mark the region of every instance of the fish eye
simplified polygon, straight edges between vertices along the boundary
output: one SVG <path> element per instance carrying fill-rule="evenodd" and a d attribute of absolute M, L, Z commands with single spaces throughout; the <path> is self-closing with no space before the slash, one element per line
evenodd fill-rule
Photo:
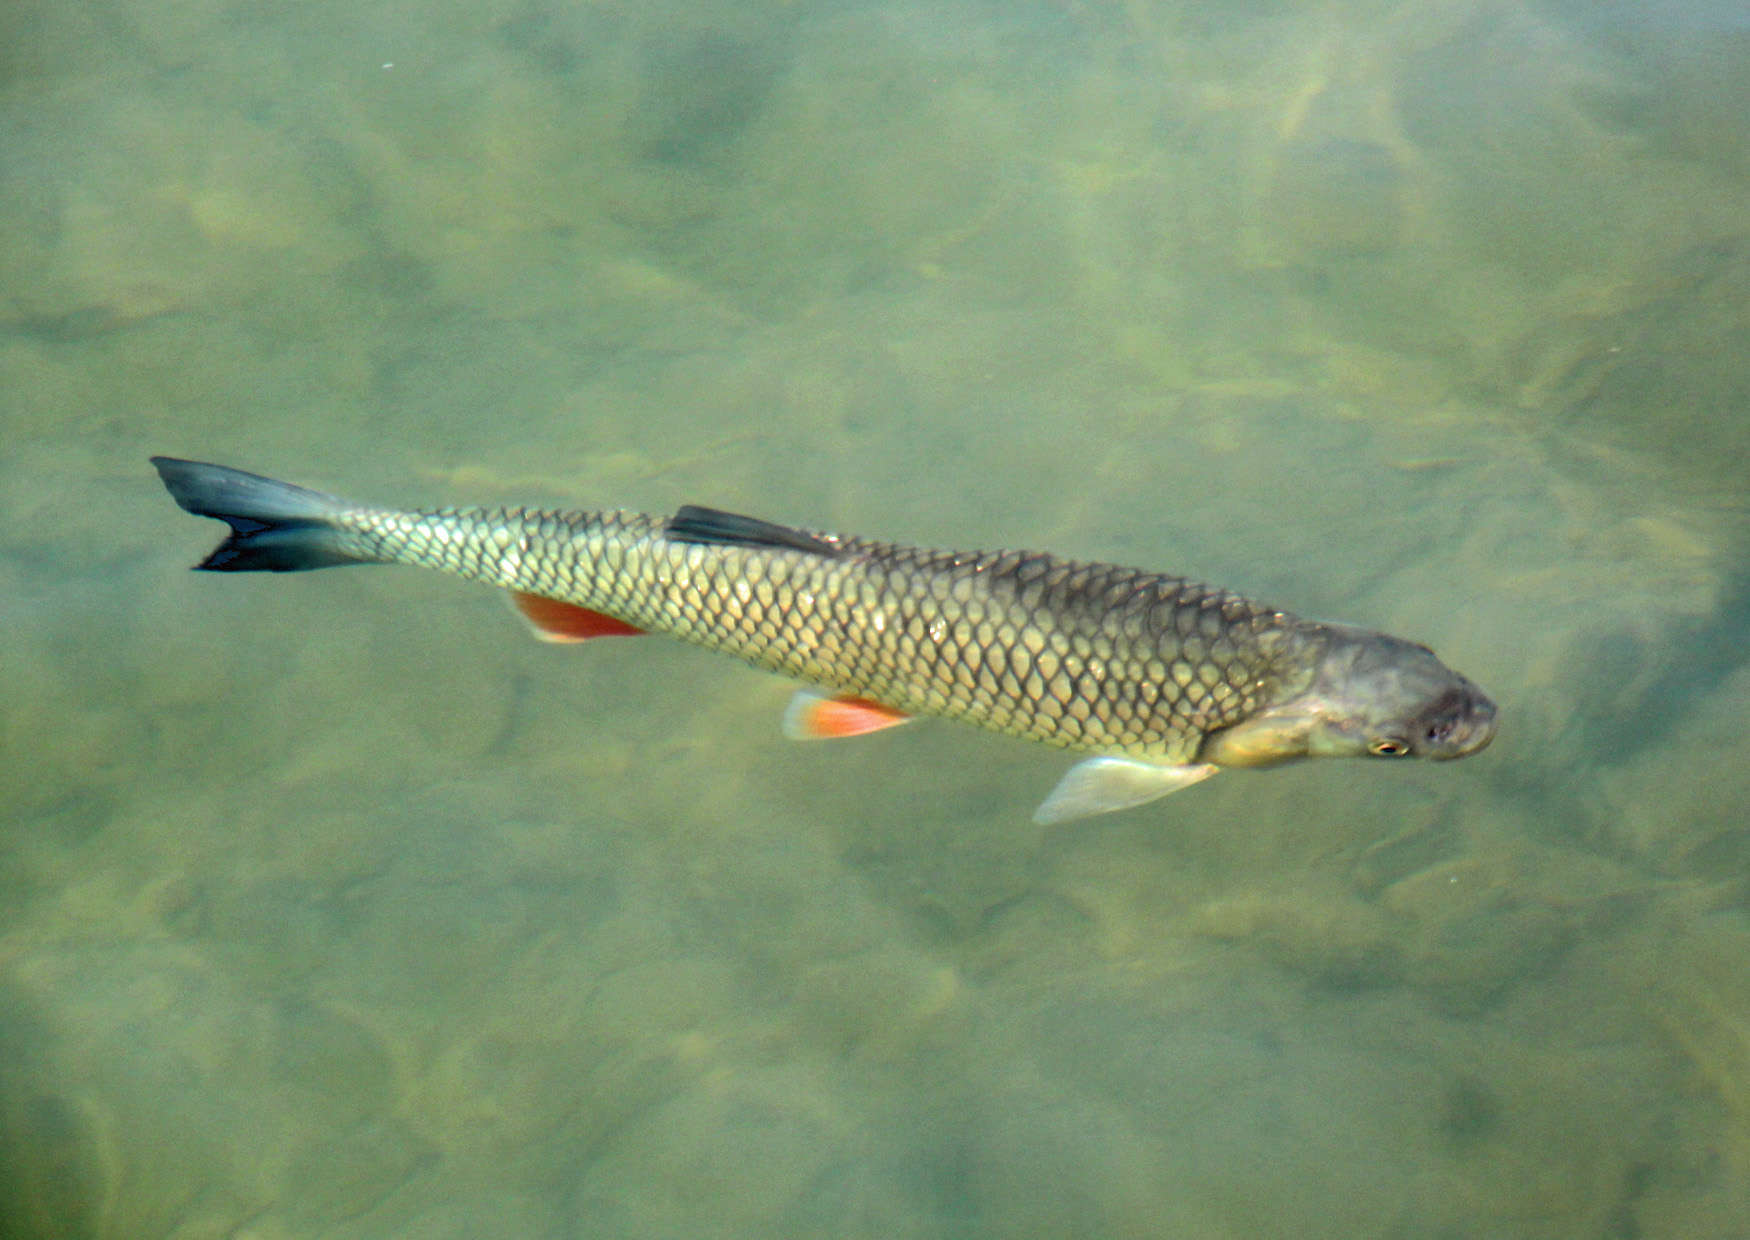
<path fill-rule="evenodd" d="M 1369 743 L 1368 750 L 1373 756 L 1388 757 L 1406 756 L 1410 751 L 1410 747 L 1404 742 L 1390 738 L 1379 738 Z"/>

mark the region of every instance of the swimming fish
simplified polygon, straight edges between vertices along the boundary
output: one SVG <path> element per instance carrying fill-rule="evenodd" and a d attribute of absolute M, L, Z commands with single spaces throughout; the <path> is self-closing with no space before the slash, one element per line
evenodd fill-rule
<path fill-rule="evenodd" d="M 229 523 L 230 535 L 196 568 L 213 571 L 295 571 L 366 562 L 419 565 L 505 588 L 536 634 L 556 642 L 657 632 L 740 657 L 753 666 L 804 681 L 784 718 L 784 731 L 796 739 L 855 736 L 933 714 L 1086 754 L 1035 812 L 1035 822 L 1054 823 L 1139 805 L 1231 767 L 1262 767 L 1314 756 L 1455 759 L 1484 749 L 1496 733 L 1496 707 L 1475 684 L 1443 665 L 1426 646 L 1348 625 L 1312 621 L 1184 578 L 1024 551 L 935 551 L 788 526 L 694 505 L 666 517 L 623 512 L 563 512 L 505 508 L 452 508 L 407 512 L 361 505 L 232 468 L 159 456 L 151 460 L 181 508 Z"/>

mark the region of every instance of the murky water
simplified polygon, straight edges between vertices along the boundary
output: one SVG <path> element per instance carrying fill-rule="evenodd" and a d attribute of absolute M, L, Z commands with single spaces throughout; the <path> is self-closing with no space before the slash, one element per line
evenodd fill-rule
<path fill-rule="evenodd" d="M 0 1234 L 9 1237 L 1364 1237 L 1463 1240 L 1750 1235 L 1750 491 L 1750 22 L 1737 2 L 681 4 L 25 0 L 0 12 L 0 728 Z M 225 578 L 186 573 L 218 530 L 175 511 L 143 460 L 151 451 L 213 459 L 383 503 L 516 502 L 665 511 L 688 501 L 937 546 L 1028 546 L 1194 574 L 1295 609 L 1424 639 L 1501 702 L 1503 733 L 1489 753 L 1446 767 L 1330 763 L 1219 778 L 1139 811 L 1043 830 L 1027 821 L 1064 756 L 940 723 L 824 747 L 779 738 L 785 684 L 657 639 L 558 650 L 531 642 L 490 592 L 406 570 Z"/>

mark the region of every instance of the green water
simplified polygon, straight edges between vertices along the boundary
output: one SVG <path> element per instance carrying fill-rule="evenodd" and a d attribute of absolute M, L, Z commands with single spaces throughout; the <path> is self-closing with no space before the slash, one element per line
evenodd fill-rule
<path fill-rule="evenodd" d="M 1750 20 L 1737 2 L 846 3 L 18 0 L 0 14 L 0 1238 L 1059 1238 L 1502 1240 L 1746 1236 L 1750 1212 Z M 1330 763 L 1221 777 L 1139 811 L 1043 830 L 1028 823 L 1065 756 L 941 723 L 820 747 L 779 738 L 785 684 L 662 640 L 542 647 L 487 590 L 399 569 L 231 578 L 186 573 L 218 531 L 175 510 L 144 462 L 153 451 L 220 461 L 381 503 L 516 502 L 665 511 L 688 501 L 941 547 L 1027 546 L 1187 573 L 1296 609 L 1426 640 L 1502 705 L 1497 744 L 1457 765 Z"/>

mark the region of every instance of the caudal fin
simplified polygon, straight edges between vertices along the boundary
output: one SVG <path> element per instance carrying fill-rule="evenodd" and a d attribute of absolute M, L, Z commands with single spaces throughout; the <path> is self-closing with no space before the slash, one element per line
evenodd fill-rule
<path fill-rule="evenodd" d="M 335 520 L 348 506 L 332 496 L 220 465 L 157 456 L 150 458 L 175 501 L 186 511 L 228 522 L 232 533 L 195 568 L 212 571 L 299 571 L 368 561 L 343 549 L 343 530 Z"/>

